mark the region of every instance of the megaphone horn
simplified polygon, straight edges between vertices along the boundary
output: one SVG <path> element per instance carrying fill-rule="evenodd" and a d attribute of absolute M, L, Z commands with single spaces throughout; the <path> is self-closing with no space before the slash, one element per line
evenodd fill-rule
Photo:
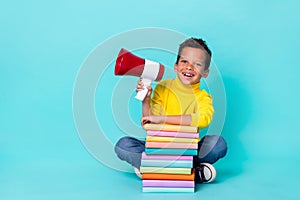
<path fill-rule="evenodd" d="M 160 63 L 145 59 L 141 58 L 122 48 L 119 53 L 116 62 L 114 74 L 120 76 L 127 75 L 141 77 L 145 88 L 141 91 L 137 93 L 136 98 L 142 101 L 145 97 L 146 96 L 148 91 L 146 87 L 150 85 L 152 81 L 159 81 L 162 79 L 164 72 L 164 66 Z"/>

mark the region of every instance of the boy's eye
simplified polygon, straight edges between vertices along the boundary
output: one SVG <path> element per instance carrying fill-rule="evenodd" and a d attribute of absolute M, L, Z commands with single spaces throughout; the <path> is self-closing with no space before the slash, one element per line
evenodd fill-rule
<path fill-rule="evenodd" d="M 182 60 L 179 62 L 183 63 L 187 63 L 187 61 L 186 60 Z"/>
<path fill-rule="evenodd" d="M 200 67 L 203 65 L 199 63 L 196 63 L 195 66 Z"/>

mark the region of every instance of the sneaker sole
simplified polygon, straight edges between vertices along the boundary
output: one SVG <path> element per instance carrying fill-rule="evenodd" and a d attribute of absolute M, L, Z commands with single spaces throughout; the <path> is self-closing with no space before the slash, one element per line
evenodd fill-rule
<path fill-rule="evenodd" d="M 204 170 L 206 169 L 210 171 L 211 177 L 206 181 L 203 183 L 209 183 L 215 180 L 217 175 L 215 168 L 210 164 L 208 163 L 201 163 L 201 165 L 206 166 Z M 205 171 L 204 172 L 205 174 Z"/>

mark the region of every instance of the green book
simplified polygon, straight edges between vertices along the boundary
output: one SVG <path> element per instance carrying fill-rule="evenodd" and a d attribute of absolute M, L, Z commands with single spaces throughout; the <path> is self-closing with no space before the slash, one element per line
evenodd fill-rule
<path fill-rule="evenodd" d="M 141 166 L 158 167 L 165 167 L 178 168 L 182 167 L 183 168 L 193 168 L 193 162 L 192 160 L 188 161 L 184 160 L 146 160 L 142 159 L 141 162 Z"/>

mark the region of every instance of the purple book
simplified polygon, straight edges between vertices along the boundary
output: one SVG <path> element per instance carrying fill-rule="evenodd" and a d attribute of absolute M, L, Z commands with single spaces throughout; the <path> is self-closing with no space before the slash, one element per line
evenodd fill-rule
<path fill-rule="evenodd" d="M 161 131 L 155 131 L 149 130 L 148 132 L 147 130 L 147 135 L 150 136 L 160 136 L 171 137 L 188 138 L 199 138 L 199 133 L 195 133 L 181 132 L 177 132 Z"/>
<path fill-rule="evenodd" d="M 176 187 L 191 188 L 195 187 L 195 182 L 193 181 L 186 181 L 168 180 L 144 180 L 142 181 L 143 187 Z"/>
<path fill-rule="evenodd" d="M 144 151 L 142 154 L 142 159 L 147 160 L 193 160 L 193 156 L 176 155 L 147 155 Z"/>

